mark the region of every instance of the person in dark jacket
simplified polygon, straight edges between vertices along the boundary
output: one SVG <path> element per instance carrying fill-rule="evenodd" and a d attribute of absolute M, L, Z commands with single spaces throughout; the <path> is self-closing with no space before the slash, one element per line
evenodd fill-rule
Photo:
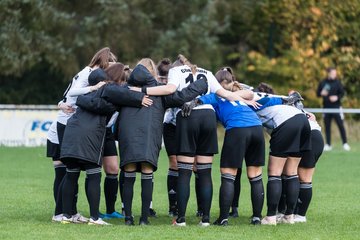
<path fill-rule="evenodd" d="M 115 64 L 106 69 L 110 82 L 98 90 L 85 96 L 79 96 L 77 102 L 78 108 L 76 112 L 68 121 L 65 130 L 61 150 L 60 159 L 67 167 L 67 172 L 63 187 L 63 223 L 71 223 L 72 197 L 80 174 L 80 170 L 85 170 L 87 174 L 87 179 L 85 188 L 90 208 L 90 216 L 89 225 L 109 225 L 99 217 L 100 186 L 103 151 L 107 124 L 114 112 L 124 105 L 134 106 L 135 107 L 148 106 L 152 102 L 144 94 L 131 91 L 123 87 L 112 81 L 113 79 L 117 79 L 117 76 L 113 76 L 112 73 L 122 74 L 123 68 L 123 64 Z M 120 67 L 122 71 L 110 71 L 115 67 Z"/>
<path fill-rule="evenodd" d="M 327 68 L 327 74 L 328 74 L 327 78 L 320 82 L 318 86 L 317 92 L 317 96 L 323 98 L 323 107 L 328 108 L 341 109 L 341 99 L 344 95 L 344 90 L 342 85 L 340 81 L 337 77 L 337 70 L 333 67 Z M 332 150 L 331 141 L 331 122 L 334 118 L 339 129 L 341 137 L 343 144 L 343 149 L 349 152 L 350 147 L 347 142 L 347 138 L 342 115 L 339 113 L 324 113 L 324 121 L 325 127 L 326 143 L 324 147 L 324 151 L 328 151 Z"/>
<path fill-rule="evenodd" d="M 149 210 L 152 193 L 152 186 L 153 172 L 157 170 L 158 157 L 162 141 L 162 128 L 164 115 L 166 108 L 173 107 L 177 107 L 201 94 L 207 90 L 207 82 L 204 79 L 191 85 L 182 91 L 178 91 L 171 95 L 162 97 L 152 96 L 153 104 L 150 108 L 143 108 L 139 109 L 130 107 L 123 107 L 120 112 L 118 120 L 119 122 L 119 129 L 118 136 L 120 155 L 120 166 L 124 173 L 124 188 L 123 197 L 125 213 L 125 225 L 134 225 L 134 221 L 132 215 L 132 208 L 133 188 L 136 177 L 136 172 L 141 172 L 142 202 L 142 209 L 139 224 L 144 225 L 149 224 L 148 219 Z M 146 87 L 151 87 L 161 85 L 157 80 L 157 71 L 156 66 L 151 59 L 145 58 L 140 61 L 134 69 L 128 81 L 128 85 L 140 87 L 146 92 Z"/>

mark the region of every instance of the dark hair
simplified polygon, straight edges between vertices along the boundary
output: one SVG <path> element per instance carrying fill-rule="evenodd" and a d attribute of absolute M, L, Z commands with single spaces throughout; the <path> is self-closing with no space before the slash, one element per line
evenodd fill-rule
<path fill-rule="evenodd" d="M 111 64 L 108 68 L 105 69 L 106 74 L 107 74 L 109 79 L 108 80 L 112 81 L 119 84 L 121 82 L 121 78 L 124 72 L 124 65 L 121 63 L 113 63 L 115 64 Z"/>
<path fill-rule="evenodd" d="M 110 51 L 110 48 L 106 47 L 105 47 L 96 52 L 95 54 L 90 62 L 88 66 L 92 68 L 96 66 L 98 66 L 103 69 L 105 69 L 109 66 L 109 62 L 116 62 L 117 60 L 116 56 Z"/>
<path fill-rule="evenodd" d="M 256 89 L 253 90 L 256 92 L 260 92 L 273 94 L 275 93 L 271 85 L 267 84 L 268 83 L 261 82 Z"/>
<path fill-rule="evenodd" d="M 121 77 L 120 83 L 121 85 L 127 83 L 128 80 L 132 71 L 132 69 L 128 66 L 130 65 L 125 65 L 124 67 L 124 71 Z"/>
<path fill-rule="evenodd" d="M 233 73 L 233 70 L 229 67 L 222 67 L 215 75 L 215 76 L 219 83 L 226 81 L 228 83 L 235 81 L 236 81 L 236 79 Z"/>
<path fill-rule="evenodd" d="M 159 76 L 167 76 L 170 68 L 171 68 L 171 64 L 172 64 L 170 59 L 168 58 L 164 58 L 157 64 L 157 68 L 158 70 Z"/>
<path fill-rule="evenodd" d="M 332 70 L 336 70 L 336 68 L 332 66 L 330 68 L 329 66 L 326 70 L 327 73 L 331 72 Z"/>

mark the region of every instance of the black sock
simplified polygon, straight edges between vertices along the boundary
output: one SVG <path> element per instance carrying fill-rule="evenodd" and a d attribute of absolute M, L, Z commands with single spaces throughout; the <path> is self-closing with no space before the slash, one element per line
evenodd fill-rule
<path fill-rule="evenodd" d="M 241 178 L 242 170 L 240 167 L 237 172 L 237 174 L 234 183 L 234 194 L 233 201 L 231 206 L 237 208 L 238 208 L 239 204 L 240 195 L 241 189 Z"/>
<path fill-rule="evenodd" d="M 121 170 L 119 176 L 119 189 L 120 195 L 122 206 L 123 209 L 123 201 L 124 203 L 123 199 L 124 179 L 124 171 Z"/>
<path fill-rule="evenodd" d="M 200 189 L 199 182 L 200 184 L 199 180 L 198 171 L 194 171 L 195 181 L 195 191 L 197 203 L 197 211 L 202 213 L 203 212 L 202 205 L 201 195 L 199 191 Z"/>
<path fill-rule="evenodd" d="M 124 184 L 123 195 L 123 199 L 125 214 L 126 217 L 131 217 L 132 215 L 132 210 L 133 192 L 134 185 L 136 178 L 136 172 L 126 172 L 125 170 L 124 175 Z"/>
<path fill-rule="evenodd" d="M 152 199 L 153 185 L 153 173 L 141 173 L 141 190 L 142 188 L 141 194 L 142 204 L 141 219 L 146 221 L 148 219 L 149 213 L 150 203 Z"/>
<path fill-rule="evenodd" d="M 178 170 L 179 172 L 177 190 L 177 195 L 178 215 L 178 219 L 183 218 L 185 217 L 186 209 L 190 194 L 190 181 L 193 168 L 193 164 L 191 163 L 186 163 L 178 162 Z"/>
<path fill-rule="evenodd" d="M 75 193 L 73 197 L 72 210 L 72 215 L 73 215 L 77 214 L 78 210 L 77 212 L 77 204 L 79 188 L 78 182 L 77 180 L 75 187 Z"/>
<path fill-rule="evenodd" d="M 282 187 L 281 176 L 268 176 L 267 191 L 267 216 L 275 216 L 276 214 L 277 209 L 279 201 L 279 200 L 281 196 Z"/>
<path fill-rule="evenodd" d="M 80 173 L 80 169 L 67 169 L 67 172 L 64 178 L 64 180 L 62 190 L 62 207 L 64 216 L 68 217 L 68 218 L 72 216 L 73 214 L 73 203 L 76 187 Z"/>
<path fill-rule="evenodd" d="M 90 215 L 93 220 L 97 220 L 99 218 L 99 214 L 100 194 L 101 173 L 101 169 L 100 167 L 98 168 L 94 168 L 86 170 L 87 176 L 87 184 L 86 193 L 90 209 Z"/>
<path fill-rule="evenodd" d="M 106 204 L 106 212 L 109 214 L 115 212 L 115 203 L 117 199 L 118 187 L 118 183 L 117 174 L 106 174 L 106 175 L 104 183 L 104 192 Z"/>
<path fill-rule="evenodd" d="M 197 170 L 199 178 L 199 185 L 200 189 L 199 190 L 203 214 L 202 221 L 204 222 L 208 222 L 210 217 L 210 211 L 212 200 L 213 193 L 213 189 L 211 173 L 212 164 L 211 163 L 207 163 L 205 164 L 197 164 Z"/>
<path fill-rule="evenodd" d="M 282 191 L 281 196 L 279 202 L 278 208 L 278 212 L 281 213 L 285 214 L 286 208 L 286 183 L 287 177 L 286 179 L 285 175 L 283 175 L 281 176 L 282 180 Z"/>
<path fill-rule="evenodd" d="M 297 175 L 292 175 L 294 176 L 286 176 L 286 208 L 285 215 L 289 215 L 294 213 L 295 207 L 298 199 L 300 186 L 299 179 Z"/>
<path fill-rule="evenodd" d="M 306 213 L 311 201 L 312 197 L 312 184 L 311 182 L 305 183 L 307 182 L 303 182 L 301 183 L 300 184 L 300 189 L 298 201 L 298 212 L 297 214 L 302 216 L 306 216 Z"/>
<path fill-rule="evenodd" d="M 176 207 L 176 198 L 177 188 L 178 174 L 178 170 L 170 169 L 168 170 L 167 183 L 168 194 L 169 204 L 169 210 L 172 208 Z"/>
<path fill-rule="evenodd" d="M 260 173 L 260 175 L 253 178 L 249 178 L 249 179 L 251 186 L 251 197 L 253 213 L 253 217 L 257 217 L 261 218 L 261 214 L 263 206 L 264 200 L 264 189 L 262 180 L 262 176 Z"/>
<path fill-rule="evenodd" d="M 55 213 L 53 214 L 58 215 L 63 213 L 63 185 L 65 181 L 66 175 L 65 173 L 65 175 L 60 183 L 58 187 L 58 192 L 56 201 L 55 212 Z"/>
<path fill-rule="evenodd" d="M 55 175 L 53 186 L 53 192 L 55 203 L 57 200 L 59 189 L 59 187 L 66 173 L 66 166 L 64 164 L 60 164 L 55 166 L 54 165 Z"/>
<path fill-rule="evenodd" d="M 229 174 L 221 174 L 221 184 L 219 194 L 220 218 L 219 216 L 219 220 L 228 219 L 230 207 L 233 201 L 234 193 L 234 183 L 236 176 Z"/>

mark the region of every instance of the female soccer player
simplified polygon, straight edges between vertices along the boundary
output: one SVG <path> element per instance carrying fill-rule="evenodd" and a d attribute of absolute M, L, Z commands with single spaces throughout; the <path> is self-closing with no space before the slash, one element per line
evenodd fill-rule
<path fill-rule="evenodd" d="M 262 168 L 265 162 L 265 145 L 261 121 L 259 119 L 256 114 L 248 105 L 241 101 L 228 101 L 213 94 L 209 94 L 198 98 L 204 104 L 211 104 L 214 108 L 218 119 L 226 129 L 224 142 L 221 154 L 220 164 L 221 178 L 221 185 L 219 194 L 220 212 L 220 216 L 214 223 L 214 225 L 226 226 L 228 224 L 229 210 L 233 200 L 234 192 L 234 183 L 238 169 L 241 169 L 244 156 L 246 162 L 248 179 L 251 185 L 251 198 L 253 209 L 253 213 L 251 223 L 255 225 L 260 224 L 261 219 L 261 215 L 264 199 L 264 192 L 262 180 Z M 225 67 L 217 72 L 215 76 L 223 88 L 232 91 L 236 91 L 241 89 L 240 84 L 234 80 L 234 76 Z"/>
<path fill-rule="evenodd" d="M 212 191 L 211 168 L 213 156 L 218 152 L 216 128 L 216 117 L 212 106 L 208 104 L 195 108 L 190 117 L 182 117 L 181 114 L 177 114 L 176 124 L 177 148 L 177 160 L 179 172 L 177 197 L 178 211 L 178 216 L 173 224 L 177 226 L 186 226 L 185 219 L 186 208 L 189 197 L 190 186 L 189 185 L 194 163 L 196 162 L 196 168 L 199 176 L 200 196 L 202 204 L 203 215 L 200 224 L 202 226 L 210 226 L 210 210 L 212 199 Z M 192 65 L 183 55 L 179 55 L 177 61 L 180 66 L 170 69 L 168 79 L 168 84 L 164 86 L 146 88 L 147 95 L 166 95 L 174 92 L 177 90 L 181 90 L 190 84 L 201 79 L 207 79 L 209 86 L 208 92 L 213 92 L 229 100 L 242 100 L 241 95 L 245 97 L 252 98 L 253 94 L 248 92 L 234 93 L 223 89 L 214 76 L 210 71 Z"/>
<path fill-rule="evenodd" d="M 112 104 L 123 105 L 127 105 L 140 107 L 141 105 L 148 106 L 152 101 L 148 99 L 143 94 L 131 91 L 125 88 L 116 85 L 122 74 L 123 68 L 123 64 L 114 64 L 105 70 L 109 79 L 114 84 L 107 84 L 99 91 L 97 91 L 95 96 L 87 96 L 87 98 L 93 97 L 94 101 L 88 101 L 88 104 L 95 109 L 84 108 L 84 103 L 80 107 L 72 117 L 68 121 L 65 129 L 63 141 L 61 148 L 61 160 L 67 165 L 67 173 L 65 177 L 63 189 L 63 215 L 62 223 L 68 223 L 72 222 L 71 213 L 72 204 L 71 197 L 73 196 L 79 176 L 81 170 L 86 170 L 87 178 L 85 189 L 90 208 L 90 215 L 89 225 L 109 225 L 99 217 L 100 186 L 102 158 L 107 124 L 111 122 L 114 118 L 113 114 L 117 108 Z M 107 94 L 103 92 L 114 90 L 120 92 L 113 99 L 109 96 L 101 100 Z M 114 103 L 109 105 L 108 101 Z"/>
<path fill-rule="evenodd" d="M 121 109 L 119 117 L 119 132 L 120 166 L 124 172 L 124 190 L 123 194 L 125 213 L 125 223 L 128 225 L 133 225 L 132 208 L 133 188 L 137 171 L 141 171 L 142 199 L 142 209 L 139 224 L 144 225 L 149 224 L 148 218 L 149 212 L 150 202 L 152 198 L 152 187 L 153 173 L 157 168 L 158 157 L 161 146 L 162 130 L 161 132 L 165 109 L 169 107 L 181 106 L 184 102 L 189 101 L 205 91 L 207 87 L 207 83 L 203 80 L 189 86 L 182 91 L 166 97 L 151 97 L 154 103 L 152 107 L 138 109 L 127 107 Z M 158 76 L 156 67 L 154 63 L 151 59 L 145 58 L 140 61 L 134 69 L 129 79 L 128 84 L 142 88 L 132 88 L 146 92 L 146 87 L 158 86 L 157 76 Z M 178 104 L 170 104 L 171 100 L 176 103 Z"/>

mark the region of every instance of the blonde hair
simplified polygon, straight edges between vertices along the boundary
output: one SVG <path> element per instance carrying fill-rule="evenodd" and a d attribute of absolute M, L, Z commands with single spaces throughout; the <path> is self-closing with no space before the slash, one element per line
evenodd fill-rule
<path fill-rule="evenodd" d="M 117 57 L 111 52 L 109 47 L 105 47 L 96 52 L 95 54 L 90 62 L 88 66 L 92 68 L 96 66 L 98 66 L 103 69 L 107 69 L 105 68 L 109 67 L 109 62 L 117 62 Z"/>
<path fill-rule="evenodd" d="M 137 64 L 138 65 L 140 64 L 146 67 L 151 74 L 157 81 L 158 77 L 158 73 L 157 68 L 153 60 L 149 58 L 144 58 L 140 60 Z"/>

